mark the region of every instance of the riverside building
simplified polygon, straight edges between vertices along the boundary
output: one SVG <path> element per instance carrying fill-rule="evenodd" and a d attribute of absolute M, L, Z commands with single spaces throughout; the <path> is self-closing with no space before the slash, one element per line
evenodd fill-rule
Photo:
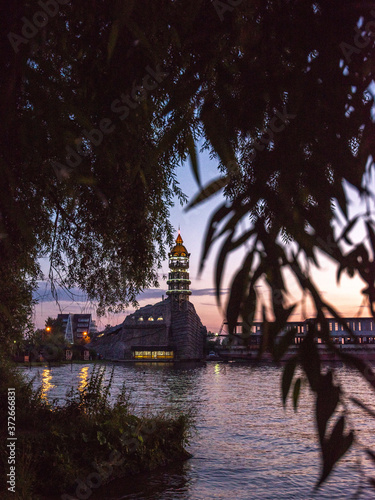
<path fill-rule="evenodd" d="M 203 359 L 203 353 L 206 330 L 189 299 L 191 292 L 189 288 L 191 283 L 189 276 L 189 260 L 190 254 L 185 247 L 179 230 L 175 243 L 169 254 L 169 266 L 167 298 L 152 305 L 146 305 L 126 317 L 123 323 L 99 334 L 91 344 L 104 359 L 138 361 L 194 361 Z"/>

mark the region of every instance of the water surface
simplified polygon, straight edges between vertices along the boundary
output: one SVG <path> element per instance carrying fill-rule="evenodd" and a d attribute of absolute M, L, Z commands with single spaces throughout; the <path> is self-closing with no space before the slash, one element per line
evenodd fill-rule
<path fill-rule="evenodd" d="M 173 414 L 188 412 L 193 415 L 196 428 L 188 448 L 194 458 L 171 469 L 156 472 L 150 475 L 141 475 L 126 481 L 117 481 L 107 487 L 105 495 L 93 494 L 91 498 L 125 499 L 190 500 L 232 499 L 239 500 L 278 499 L 337 499 L 352 498 L 360 482 L 360 461 L 362 470 L 375 476 L 375 467 L 365 459 L 359 445 L 342 460 L 328 482 L 314 496 L 313 489 L 320 473 L 320 461 L 312 410 L 313 398 L 307 387 L 303 387 L 297 414 L 289 401 L 285 410 L 281 404 L 280 387 L 281 368 L 272 366 L 256 366 L 232 363 L 226 364 L 212 362 L 202 366 L 186 366 L 177 368 L 170 364 L 108 364 L 106 377 L 109 378 L 111 367 L 115 366 L 112 396 L 116 396 L 124 381 L 131 394 L 131 400 L 136 414 L 154 414 L 161 411 Z M 67 365 L 59 367 L 23 369 L 28 377 L 35 376 L 34 385 L 43 387 L 43 397 L 61 402 L 70 387 L 83 387 L 90 375 L 93 365 Z M 335 371 L 348 392 L 375 408 L 375 395 L 364 381 L 355 372 L 339 366 Z M 357 431 L 360 442 L 375 449 L 374 421 L 348 402 L 351 418 L 350 423 Z M 360 498 L 375 498 L 375 491 L 365 486 Z"/>

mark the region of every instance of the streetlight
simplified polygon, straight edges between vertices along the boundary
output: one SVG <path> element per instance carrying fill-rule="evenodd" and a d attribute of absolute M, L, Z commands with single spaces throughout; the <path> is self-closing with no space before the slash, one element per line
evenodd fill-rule
<path fill-rule="evenodd" d="M 47 334 L 51 333 L 51 329 L 52 330 L 50 326 L 46 326 L 45 331 L 46 329 L 46 335 L 44 335 L 43 334 L 42 339 L 44 342 L 47 338 Z"/>

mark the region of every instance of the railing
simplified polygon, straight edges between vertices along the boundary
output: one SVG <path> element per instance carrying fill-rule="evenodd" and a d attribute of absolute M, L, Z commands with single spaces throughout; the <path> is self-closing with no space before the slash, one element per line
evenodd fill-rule
<path fill-rule="evenodd" d="M 171 273 L 168 273 L 168 280 L 179 280 L 184 279 L 189 280 L 189 273 L 185 272 L 177 273 L 179 272 L 175 272 Z"/>
<path fill-rule="evenodd" d="M 177 269 L 188 269 L 189 267 L 189 262 L 170 262 L 169 265 L 170 268 Z"/>

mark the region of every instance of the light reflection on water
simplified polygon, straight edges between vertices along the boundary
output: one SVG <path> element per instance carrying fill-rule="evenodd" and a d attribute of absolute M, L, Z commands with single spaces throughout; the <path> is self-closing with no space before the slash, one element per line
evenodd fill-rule
<path fill-rule="evenodd" d="M 81 370 L 80 374 L 79 375 L 80 382 L 78 388 L 79 391 L 82 392 L 86 386 L 88 382 L 89 378 L 89 366 L 84 366 Z"/>
<path fill-rule="evenodd" d="M 205 366 L 176 368 L 168 364 L 150 364 L 141 363 L 134 365 L 116 365 L 114 376 L 114 395 L 120 391 L 123 381 L 131 392 L 131 398 L 137 414 L 164 411 L 174 414 L 189 412 L 195 418 L 196 432 L 192 437 L 189 449 L 194 457 L 172 469 L 113 483 L 106 488 L 106 493 L 92 494 L 91 499 L 190 500 L 233 499 L 239 500 L 288 499 L 338 499 L 351 498 L 358 485 L 359 472 L 357 462 L 363 455 L 357 448 L 342 460 L 327 484 L 313 497 L 312 491 L 319 474 L 320 462 L 312 410 L 313 399 L 307 388 L 303 386 L 298 412 L 294 412 L 290 403 L 283 410 L 280 394 L 280 369 L 272 366 L 254 366 L 238 364 L 209 363 Z M 49 399 L 62 398 L 71 386 L 78 387 L 90 376 L 93 365 L 73 365 L 73 373 L 68 366 L 52 367 L 49 382 L 53 385 L 45 391 Z M 368 386 L 352 370 L 338 367 L 337 376 L 356 397 L 375 407 L 375 398 Z M 358 431 L 360 441 L 375 449 L 374 422 L 360 410 L 348 402 L 351 413 L 351 422 Z M 375 498 L 371 490 L 366 489 L 361 498 Z M 373 466 L 362 460 L 364 466 L 374 471 Z M 37 368 L 24 371 L 34 376 Z M 110 366 L 106 374 L 106 380 L 110 377 Z"/>
<path fill-rule="evenodd" d="M 47 394 L 49 391 L 55 387 L 51 382 L 52 378 L 52 374 L 50 370 L 48 369 L 44 369 L 42 374 L 41 395 L 41 399 L 47 402 L 48 401 Z"/>

